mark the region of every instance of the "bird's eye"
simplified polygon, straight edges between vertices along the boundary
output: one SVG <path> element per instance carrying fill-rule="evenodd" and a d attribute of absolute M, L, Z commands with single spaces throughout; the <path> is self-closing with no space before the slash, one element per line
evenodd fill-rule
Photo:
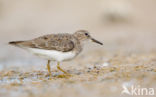
<path fill-rule="evenodd" d="M 85 33 L 86 36 L 88 36 L 88 33 Z"/>

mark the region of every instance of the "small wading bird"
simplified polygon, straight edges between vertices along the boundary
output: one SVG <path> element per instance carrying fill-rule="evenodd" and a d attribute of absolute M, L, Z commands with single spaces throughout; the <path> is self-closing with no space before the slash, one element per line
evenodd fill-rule
<path fill-rule="evenodd" d="M 92 41 L 97 43 L 101 45 L 103 45 L 104 44 L 91 37 L 88 31 L 84 30 L 80 30 L 78 31 L 77 31 L 73 34 L 64 33 L 56 34 L 51 34 L 42 36 L 31 40 L 25 41 L 15 41 L 9 42 L 9 44 L 22 48 L 36 55 L 46 59 L 48 60 L 47 67 L 50 76 L 51 74 L 50 65 L 50 61 L 56 61 L 57 63 L 57 69 L 63 72 L 67 75 L 70 75 L 61 68 L 60 67 L 60 62 L 72 59 L 74 58 L 82 51 L 83 47 L 82 48 L 83 44 L 82 43 L 87 40 L 92 40 Z"/>

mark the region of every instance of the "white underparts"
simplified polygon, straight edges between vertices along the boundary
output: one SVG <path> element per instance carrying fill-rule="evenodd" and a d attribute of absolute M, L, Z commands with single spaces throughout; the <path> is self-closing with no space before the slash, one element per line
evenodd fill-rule
<path fill-rule="evenodd" d="M 69 52 L 64 52 L 52 50 L 47 50 L 32 48 L 27 48 L 27 50 L 36 55 L 40 57 L 44 58 L 48 60 L 59 61 L 60 62 L 65 60 L 69 60 L 75 57 L 76 55 L 77 54 L 71 51 Z"/>

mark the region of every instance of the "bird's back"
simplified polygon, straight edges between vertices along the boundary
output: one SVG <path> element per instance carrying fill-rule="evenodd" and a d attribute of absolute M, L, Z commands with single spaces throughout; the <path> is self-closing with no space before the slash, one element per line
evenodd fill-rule
<path fill-rule="evenodd" d="M 79 45 L 80 47 L 80 43 L 76 37 L 75 37 L 71 34 L 66 34 L 68 33 L 63 34 L 64 33 L 60 34 L 52 34 L 46 35 L 36 38 L 32 40 L 24 41 L 17 41 L 9 42 L 9 44 L 10 44 L 21 47 L 31 48 L 35 48 L 49 50 L 54 50 L 58 51 L 67 52 L 73 50 L 74 48 L 78 48 L 75 46 Z"/>

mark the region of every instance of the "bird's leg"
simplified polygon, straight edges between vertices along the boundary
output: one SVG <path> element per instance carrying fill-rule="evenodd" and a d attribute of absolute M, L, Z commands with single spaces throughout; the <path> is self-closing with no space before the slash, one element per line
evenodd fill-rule
<path fill-rule="evenodd" d="M 63 72 L 64 73 L 67 75 L 62 75 L 58 76 L 60 77 L 67 77 L 65 76 L 68 75 L 66 76 L 70 76 L 72 75 L 63 70 L 60 66 L 60 62 L 57 62 L 57 69 Z"/>
<path fill-rule="evenodd" d="M 49 74 L 50 77 L 51 75 L 51 71 L 50 64 L 50 60 L 48 60 L 47 67 Z"/>
<path fill-rule="evenodd" d="M 65 71 L 60 67 L 60 64 L 61 63 L 57 62 L 57 69 L 65 73 L 66 74 L 70 74 Z"/>

